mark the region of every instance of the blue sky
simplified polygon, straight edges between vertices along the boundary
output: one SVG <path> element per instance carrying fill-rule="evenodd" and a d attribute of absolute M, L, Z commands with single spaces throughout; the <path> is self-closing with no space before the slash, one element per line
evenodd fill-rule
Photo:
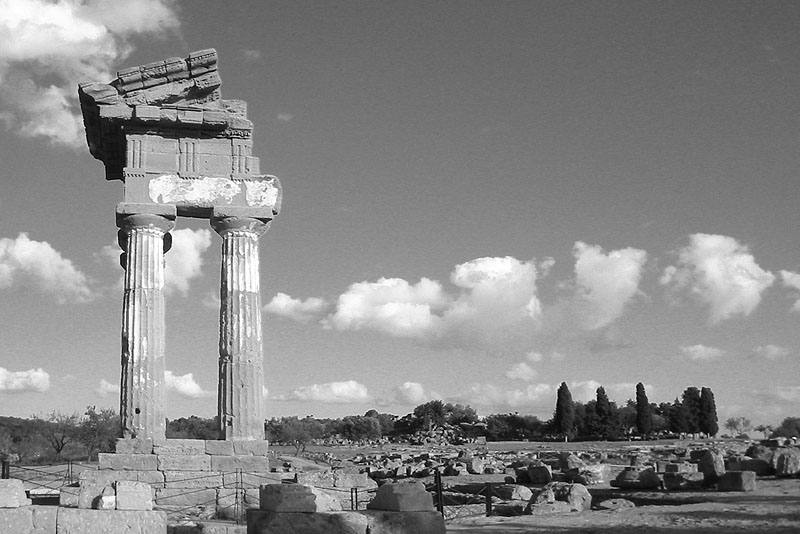
<path fill-rule="evenodd" d="M 343 416 L 377 409 L 403 415 L 431 397 L 470 404 L 482 414 L 515 411 L 550 417 L 558 384 L 565 380 L 578 400 L 590 399 L 599 384 L 619 403 L 635 396 L 635 383 L 644 382 L 651 401 L 671 401 L 690 385 L 712 387 L 721 417 L 746 416 L 757 425 L 796 415 L 800 394 L 800 212 L 797 208 L 800 128 L 799 6 L 793 2 L 514 2 L 475 1 L 335 2 L 88 1 L 0 0 L 0 299 L 0 413 L 17 416 L 118 405 L 121 292 L 113 208 L 122 196 L 122 183 L 104 181 L 102 164 L 88 155 L 75 90 L 78 81 L 110 81 L 118 70 L 211 47 L 218 49 L 223 98 L 247 100 L 262 171 L 279 176 L 284 186 L 283 210 L 261 242 L 267 415 Z M 167 359 L 170 417 L 215 413 L 220 239 L 204 220 L 180 219 L 168 259 Z"/>

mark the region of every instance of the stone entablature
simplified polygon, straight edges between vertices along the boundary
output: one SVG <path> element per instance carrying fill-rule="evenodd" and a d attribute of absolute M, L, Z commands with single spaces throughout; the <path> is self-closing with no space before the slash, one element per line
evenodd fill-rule
<path fill-rule="evenodd" d="M 252 155 L 252 122 L 247 119 L 247 104 L 240 100 L 222 100 L 220 93 L 221 82 L 217 68 L 217 54 L 213 48 L 189 54 L 185 59 L 173 58 L 119 71 L 116 79 L 109 83 L 86 82 L 79 85 L 79 95 L 91 155 L 105 163 L 107 179 L 125 181 L 124 202 L 175 205 L 180 216 L 209 217 L 213 207 L 237 207 L 262 208 L 276 216 L 280 208 L 281 190 L 278 178 L 260 173 L 259 158 Z"/>

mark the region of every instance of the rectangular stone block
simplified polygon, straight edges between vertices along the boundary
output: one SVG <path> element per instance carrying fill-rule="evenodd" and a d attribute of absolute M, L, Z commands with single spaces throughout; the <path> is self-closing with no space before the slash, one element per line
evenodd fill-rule
<path fill-rule="evenodd" d="M 142 482 L 124 481 L 119 481 L 115 484 L 116 494 L 116 510 L 152 510 L 154 502 L 154 490 L 150 485 Z"/>
<path fill-rule="evenodd" d="M 372 510 L 365 510 L 348 513 L 363 514 L 367 519 L 368 524 L 366 533 L 375 534 L 413 533 L 420 534 L 446 534 L 446 528 L 443 516 L 435 511 L 405 512 L 399 512 Z"/>
<path fill-rule="evenodd" d="M 27 498 L 22 481 L 17 479 L 0 479 L 0 509 L 5 508 L 17 508 L 23 506 L 29 506 L 32 502 Z"/>
<path fill-rule="evenodd" d="M 154 451 L 156 455 L 201 455 L 205 454 L 206 446 L 206 441 L 197 439 L 169 439 L 154 445 Z"/>
<path fill-rule="evenodd" d="M 226 156 L 233 156 L 231 139 L 202 139 L 197 142 L 195 150 L 197 154 Z M 207 110 L 203 113 L 209 113 Z"/>
<path fill-rule="evenodd" d="M 245 162 L 245 172 L 249 174 L 256 174 L 260 173 L 260 161 L 259 157 L 253 156 L 247 156 Z"/>
<path fill-rule="evenodd" d="M 178 116 L 177 118 L 179 123 L 188 124 L 202 124 L 203 118 L 203 114 L 202 110 L 194 110 L 178 109 Z"/>
<path fill-rule="evenodd" d="M 203 115 L 203 123 L 208 125 L 215 126 L 225 126 L 227 123 L 227 115 L 224 111 L 220 111 L 204 110 Z"/>
<path fill-rule="evenodd" d="M 0 508 L 0 532 L 4 533 L 13 534 L 19 533 L 24 534 L 30 533 L 33 529 L 33 513 L 30 506 L 22 508 Z"/>
<path fill-rule="evenodd" d="M 134 110 L 134 118 L 145 121 L 155 121 L 159 119 L 160 110 L 157 106 L 137 105 Z"/>
<path fill-rule="evenodd" d="M 205 453 L 211 455 L 222 455 L 233 456 L 233 442 L 225 440 L 209 440 L 204 443 L 206 444 Z"/>
<path fill-rule="evenodd" d="M 58 524 L 57 529 L 57 534 L 118 534 L 123 531 L 127 534 L 164 534 L 167 530 L 166 512 L 157 511 L 116 511 L 75 509 L 66 508 L 59 510 L 57 520 Z"/>
<path fill-rule="evenodd" d="M 232 440 L 235 455 L 267 456 L 269 442 L 266 440 Z"/>
<path fill-rule="evenodd" d="M 158 457 L 158 470 L 163 471 L 207 471 L 211 470 L 211 456 L 203 454 L 190 455 L 188 454 L 160 454 Z"/>
<path fill-rule="evenodd" d="M 234 488 L 240 486 L 247 488 L 258 488 L 264 484 L 282 483 L 283 479 L 294 479 L 294 474 L 284 473 L 270 473 L 264 472 L 260 473 L 242 472 L 240 478 L 236 472 L 225 472 L 223 475 L 223 486 L 227 488 Z"/>
<path fill-rule="evenodd" d="M 229 155 L 213 155 L 197 154 L 197 167 L 194 171 L 202 175 L 229 175 L 232 171 L 232 157 Z"/>
<path fill-rule="evenodd" d="M 31 506 L 34 534 L 46 533 L 50 534 L 56 532 L 56 527 L 58 507 L 52 506 L 40 506 Z"/>
<path fill-rule="evenodd" d="M 174 173 L 178 171 L 178 153 L 173 154 L 151 153 L 148 152 L 145 156 L 146 163 L 145 168 L 149 172 Z"/>
<path fill-rule="evenodd" d="M 59 506 L 63 507 L 78 508 L 80 489 L 78 482 L 73 484 L 60 488 L 59 499 Z"/>
<path fill-rule="evenodd" d="M 165 482 L 164 487 L 171 488 L 208 488 L 223 486 L 223 480 L 222 473 L 211 471 L 164 471 Z"/>
<path fill-rule="evenodd" d="M 79 482 L 88 481 L 97 484 L 103 484 L 108 485 L 120 480 L 124 480 L 145 482 L 149 484 L 163 484 L 164 480 L 164 474 L 159 471 L 135 471 L 131 470 L 127 471 L 99 470 L 100 471 L 90 470 L 86 470 L 79 473 Z"/>
<path fill-rule="evenodd" d="M 217 493 L 215 488 L 199 488 L 195 489 L 185 488 L 158 488 L 155 493 L 155 502 L 157 506 L 174 506 L 187 507 L 205 505 L 215 505 Z"/>
<path fill-rule="evenodd" d="M 98 453 L 98 467 L 102 470 L 106 469 L 115 470 L 156 470 L 158 467 L 157 457 L 152 454 L 127 454 L 105 453 Z"/>
<path fill-rule="evenodd" d="M 85 509 L 89 509 L 98 508 L 99 502 L 104 495 L 115 495 L 113 487 L 114 482 L 108 482 L 101 479 L 96 481 L 85 480 L 80 482 L 80 487 L 78 501 L 78 508 Z"/>
<path fill-rule="evenodd" d="M 153 440 L 150 438 L 119 438 L 116 443 L 116 453 L 121 454 L 151 454 L 153 451 Z"/>
<path fill-rule="evenodd" d="M 269 458 L 260 456 L 215 456 L 208 456 L 211 460 L 211 470 L 215 471 L 232 472 L 241 469 L 246 472 L 269 473 Z"/>
<path fill-rule="evenodd" d="M 731 491 L 742 492 L 756 491 L 756 474 L 752 471 L 727 471 L 720 476 L 717 485 L 717 490 L 727 492 Z"/>

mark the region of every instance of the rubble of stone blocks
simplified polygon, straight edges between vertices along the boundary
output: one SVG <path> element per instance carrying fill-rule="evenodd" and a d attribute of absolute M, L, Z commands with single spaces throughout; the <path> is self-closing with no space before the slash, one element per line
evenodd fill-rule
<path fill-rule="evenodd" d="M 423 534 L 443 534 L 445 530 L 444 520 L 440 514 L 434 510 L 431 496 L 422 484 L 412 483 L 400 483 L 382 485 L 365 511 L 342 511 L 337 501 L 316 487 L 299 484 L 276 484 L 262 486 L 260 508 L 247 511 L 247 534 L 265 534 L 279 532 L 286 534 L 386 534 L 404 532 Z"/>

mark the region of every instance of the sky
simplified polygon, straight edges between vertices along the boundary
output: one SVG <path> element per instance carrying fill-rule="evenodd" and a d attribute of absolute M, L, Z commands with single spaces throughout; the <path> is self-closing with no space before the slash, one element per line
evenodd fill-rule
<path fill-rule="evenodd" d="M 262 171 L 280 177 L 284 191 L 283 210 L 260 241 L 267 416 L 339 417 L 376 410 L 402 415 L 430 399 L 469 404 L 482 414 L 517 412 L 550 418 L 562 380 L 580 402 L 590 400 L 601 384 L 618 404 L 635 397 L 635 383 L 643 382 L 651 402 L 671 402 L 690 386 L 712 388 L 721 421 L 738 415 L 766 425 L 800 414 L 800 91 L 800 3 L 751 1 L 340 1 L 0 0 L 0 382 L 0 415 L 21 416 L 118 406 L 122 290 L 114 212 L 124 184 L 104 179 L 103 165 L 88 153 L 75 87 L 82 81 L 108 82 L 122 69 L 213 47 L 218 51 L 223 98 L 246 100 Z M 180 218 L 167 259 L 167 415 L 212 417 L 216 411 L 220 239 L 205 220 Z"/>

